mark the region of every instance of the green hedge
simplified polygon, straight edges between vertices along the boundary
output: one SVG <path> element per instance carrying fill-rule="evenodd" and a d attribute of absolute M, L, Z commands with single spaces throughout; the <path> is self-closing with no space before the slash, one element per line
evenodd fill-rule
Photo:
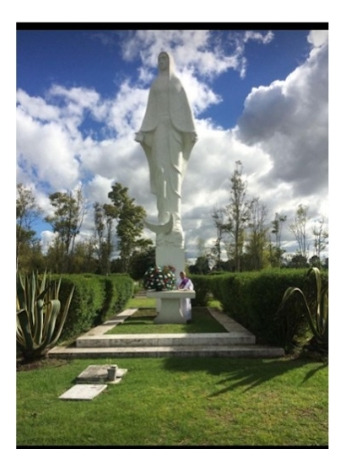
<path fill-rule="evenodd" d="M 210 295 L 221 302 L 224 311 L 254 334 L 259 342 L 284 347 L 287 351 L 296 337 L 305 333 L 307 329 L 307 322 L 298 304 L 291 304 L 278 314 L 278 309 L 285 291 L 289 286 L 298 287 L 312 295 L 314 284 L 307 281 L 305 269 L 280 269 L 267 271 L 223 274 L 200 276 L 191 276 L 196 290 L 195 304 L 206 305 L 207 300 Z M 328 283 L 328 273 L 322 273 L 322 279 L 324 283 Z"/>
<path fill-rule="evenodd" d="M 129 276 L 116 274 L 105 276 L 90 274 L 75 274 L 71 275 L 53 275 L 52 279 L 61 278 L 60 301 L 64 304 L 74 284 L 75 288 L 69 311 L 61 336 L 61 340 L 66 340 L 74 338 L 80 334 L 99 324 L 103 323 L 106 319 L 123 310 L 127 302 L 133 296 L 133 281 Z"/>

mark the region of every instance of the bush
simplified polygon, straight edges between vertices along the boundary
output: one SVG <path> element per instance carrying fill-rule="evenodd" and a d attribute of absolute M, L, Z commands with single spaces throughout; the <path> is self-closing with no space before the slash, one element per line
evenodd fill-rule
<path fill-rule="evenodd" d="M 298 336 L 303 336 L 308 328 L 305 316 L 299 311 L 294 308 L 279 314 L 277 312 L 285 291 L 291 285 L 304 289 L 308 288 L 306 284 L 305 269 L 272 269 L 268 271 L 220 274 L 203 276 L 193 276 L 192 278 L 197 294 L 198 301 L 206 305 L 207 297 L 211 294 L 221 302 L 224 311 L 254 334 L 259 342 L 284 347 L 287 351 Z M 322 273 L 322 280 L 323 284 L 328 284 L 328 274 Z"/>
<path fill-rule="evenodd" d="M 133 280 L 127 275 L 115 275 L 106 276 L 90 274 L 76 274 L 72 275 L 61 275 L 60 297 L 63 302 L 74 284 L 75 289 L 69 312 L 61 335 L 61 339 L 68 340 L 73 338 L 95 326 L 102 323 L 108 318 L 121 311 L 133 294 Z"/>
<path fill-rule="evenodd" d="M 210 290 L 209 275 L 192 275 L 190 277 L 193 283 L 195 292 L 196 294 L 195 299 L 192 300 L 192 306 L 206 306 L 208 301 L 210 297 Z"/>

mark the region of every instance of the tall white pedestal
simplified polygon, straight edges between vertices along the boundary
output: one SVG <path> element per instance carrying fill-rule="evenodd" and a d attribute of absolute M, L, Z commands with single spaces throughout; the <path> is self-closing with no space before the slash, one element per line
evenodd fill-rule
<path fill-rule="evenodd" d="M 195 291 L 172 290 L 170 291 L 147 291 L 147 298 L 152 298 L 159 299 L 160 309 L 158 314 L 155 320 L 155 323 L 186 323 L 181 307 L 181 300 L 188 298 L 192 299 L 195 298 Z"/>

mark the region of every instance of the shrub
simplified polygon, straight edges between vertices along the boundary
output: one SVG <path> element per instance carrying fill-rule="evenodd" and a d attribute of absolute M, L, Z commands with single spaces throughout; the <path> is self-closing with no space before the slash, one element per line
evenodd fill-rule
<path fill-rule="evenodd" d="M 76 274 L 72 275 L 63 275 L 61 284 L 61 298 L 64 299 L 71 285 L 75 285 L 75 292 L 71 303 L 69 315 L 66 320 L 61 339 L 68 340 L 73 338 L 95 326 L 102 323 L 108 318 L 121 311 L 127 302 L 131 298 L 133 291 L 133 280 L 127 275 L 115 275 L 106 276 L 91 274 Z"/>
<path fill-rule="evenodd" d="M 254 334 L 259 342 L 283 347 L 287 350 L 292 346 L 296 337 L 304 335 L 307 329 L 307 322 L 306 317 L 294 309 L 285 311 L 284 315 L 277 315 L 277 311 L 284 293 L 288 287 L 292 285 L 301 289 L 306 288 L 305 269 L 271 269 L 266 271 L 222 274 L 192 277 L 197 295 L 197 299 L 202 305 L 206 305 L 208 296 L 211 294 L 221 302 L 224 311 Z M 323 284 L 327 285 L 328 277 L 325 273 L 321 275 Z"/>
<path fill-rule="evenodd" d="M 206 306 L 208 301 L 210 297 L 210 288 L 209 277 L 211 276 L 205 275 L 193 275 L 190 276 L 194 286 L 195 293 L 195 297 L 192 301 L 192 306 Z"/>
<path fill-rule="evenodd" d="M 285 292 L 282 301 L 278 310 L 278 314 L 284 312 L 289 303 L 297 297 L 302 302 L 294 305 L 293 311 L 300 314 L 304 314 L 313 337 L 304 345 L 305 349 L 311 350 L 323 354 L 328 354 L 328 286 L 323 282 L 320 270 L 315 267 L 308 269 L 305 290 L 295 287 L 289 287 Z"/>

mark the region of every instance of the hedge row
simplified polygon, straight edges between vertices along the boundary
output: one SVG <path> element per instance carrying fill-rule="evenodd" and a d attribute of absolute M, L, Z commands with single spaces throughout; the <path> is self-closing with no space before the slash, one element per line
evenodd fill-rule
<path fill-rule="evenodd" d="M 291 286 L 300 288 L 312 298 L 315 290 L 315 284 L 306 278 L 307 270 L 303 269 L 279 269 L 267 271 L 240 273 L 232 273 L 212 275 L 191 275 L 196 293 L 195 304 L 206 305 L 209 297 L 211 296 L 220 301 L 225 312 L 253 333 L 259 342 L 284 347 L 287 351 L 297 336 L 305 333 L 307 329 L 307 323 L 300 304 L 291 302 L 282 311 L 278 312 L 281 301 L 286 289 Z M 322 282 L 328 284 L 328 273 L 322 273 Z"/>
<path fill-rule="evenodd" d="M 61 336 L 61 340 L 65 340 L 72 339 L 93 327 L 103 323 L 106 319 L 123 310 L 128 300 L 132 297 L 134 285 L 133 281 L 129 276 L 116 274 L 105 276 L 90 274 L 75 274 L 71 275 L 52 276 L 53 280 L 61 277 L 60 302 L 64 305 L 73 285 L 75 288 L 74 294 L 71 303 L 69 311 Z"/>

